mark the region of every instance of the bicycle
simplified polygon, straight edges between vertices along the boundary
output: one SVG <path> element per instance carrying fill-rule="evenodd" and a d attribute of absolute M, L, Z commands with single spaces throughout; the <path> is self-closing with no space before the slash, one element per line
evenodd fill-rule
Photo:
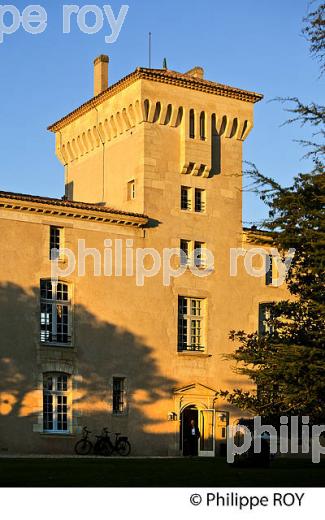
<path fill-rule="evenodd" d="M 74 449 L 75 449 L 76 454 L 85 456 L 90 454 L 93 451 L 95 455 L 100 455 L 104 454 L 103 451 L 103 442 L 106 436 L 106 430 L 104 427 L 102 434 L 96 437 L 96 441 L 95 445 L 90 441 L 88 437 L 92 432 L 87 429 L 85 426 L 82 431 L 82 438 L 76 444 Z"/>
<path fill-rule="evenodd" d="M 115 433 L 115 440 L 114 445 L 111 439 L 108 433 L 110 433 L 107 428 L 103 428 L 104 435 L 101 440 L 101 453 L 106 456 L 111 456 L 115 452 L 122 456 L 128 456 L 131 450 L 131 446 L 128 440 L 128 437 L 124 436 L 120 436 L 120 433 Z"/>

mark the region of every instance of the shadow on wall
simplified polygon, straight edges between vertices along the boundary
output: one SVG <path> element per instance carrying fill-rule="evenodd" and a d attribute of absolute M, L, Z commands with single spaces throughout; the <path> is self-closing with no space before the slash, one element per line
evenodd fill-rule
<path fill-rule="evenodd" d="M 73 421 L 80 427 L 86 425 L 94 432 L 100 432 L 104 425 L 110 430 L 129 435 L 134 454 L 167 454 L 171 434 L 166 416 L 175 382 L 161 375 L 157 363 L 152 354 L 152 348 L 144 344 L 140 338 L 105 321 L 100 321 L 82 305 L 74 306 L 74 340 L 75 348 L 46 346 L 39 347 L 39 288 L 33 288 L 29 291 L 11 283 L 0 285 L 0 452 L 23 453 L 72 453 L 76 439 L 81 435 L 61 436 L 46 435 L 33 430 L 40 429 L 42 404 L 41 375 L 48 366 L 70 366 L 73 374 Z M 112 376 L 127 378 L 127 415 L 116 416 L 112 415 Z"/>

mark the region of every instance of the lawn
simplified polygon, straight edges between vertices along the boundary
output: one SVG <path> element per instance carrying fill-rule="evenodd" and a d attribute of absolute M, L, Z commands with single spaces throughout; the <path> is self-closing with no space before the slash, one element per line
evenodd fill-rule
<path fill-rule="evenodd" d="M 259 468 L 237 468 L 227 464 L 223 458 L 209 459 L 75 459 L 14 459 L 0 458 L 0 487 L 162 487 L 199 487 L 250 486 L 254 487 L 271 486 L 316 486 L 325 486 L 325 462 L 314 464 L 307 460 L 301 459 L 290 459 L 280 458 L 274 461 L 269 469 Z"/>

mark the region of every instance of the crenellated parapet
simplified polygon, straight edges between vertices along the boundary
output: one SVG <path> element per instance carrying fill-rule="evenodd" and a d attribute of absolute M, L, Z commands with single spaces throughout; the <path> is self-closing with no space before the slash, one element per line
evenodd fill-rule
<path fill-rule="evenodd" d="M 234 114 L 202 109 L 202 107 L 193 108 L 164 100 L 146 98 L 129 101 L 119 107 L 117 103 L 112 104 L 108 101 L 79 118 L 78 123 L 73 122 L 60 131 L 56 131 L 56 153 L 60 161 L 64 164 L 69 164 L 76 161 L 134 129 L 138 126 L 147 123 L 172 128 L 179 129 L 178 136 L 180 144 L 180 173 L 208 177 L 211 169 L 211 149 L 213 145 L 214 137 L 244 141 L 252 128 L 252 121 Z"/>

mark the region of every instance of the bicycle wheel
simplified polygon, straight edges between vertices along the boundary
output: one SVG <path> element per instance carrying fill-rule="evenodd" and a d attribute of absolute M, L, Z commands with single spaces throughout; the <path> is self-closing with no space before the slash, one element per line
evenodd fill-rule
<path fill-rule="evenodd" d="M 131 450 L 131 446 L 129 442 L 124 440 L 122 440 L 118 442 L 116 449 L 119 455 L 123 456 L 127 456 L 129 455 Z"/>
<path fill-rule="evenodd" d="M 89 440 L 85 439 L 81 439 L 81 440 L 77 442 L 75 446 L 75 450 L 76 454 L 81 455 L 87 455 L 91 452 L 92 448 L 92 444 Z"/>
<path fill-rule="evenodd" d="M 108 456 L 112 455 L 113 451 L 113 447 L 110 441 L 108 440 L 102 439 L 100 443 L 99 448 L 100 455 L 104 456 Z"/>

